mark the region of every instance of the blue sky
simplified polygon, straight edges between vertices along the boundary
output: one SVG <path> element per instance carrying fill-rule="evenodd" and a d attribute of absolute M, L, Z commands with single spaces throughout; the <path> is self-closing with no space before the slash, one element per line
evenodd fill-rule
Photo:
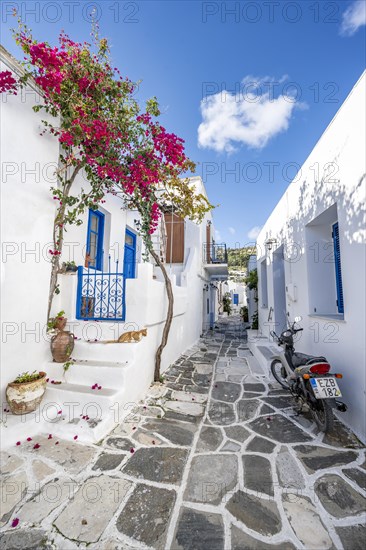
<path fill-rule="evenodd" d="M 101 2 L 75 1 L 43 1 L 13 2 L 2 0 L 2 44 L 16 56 L 21 54 L 12 40 L 10 30 L 16 21 L 8 14 L 15 6 L 37 38 L 54 43 L 60 30 L 64 29 L 75 41 L 89 40 L 90 14 L 94 4 L 102 34 L 111 40 L 113 61 L 123 74 L 134 80 L 142 80 L 139 92 L 142 101 L 156 94 L 163 111 L 161 121 L 169 131 L 173 131 L 185 139 L 188 154 L 197 164 L 197 174 L 202 176 L 211 202 L 221 206 L 214 211 L 217 241 L 224 241 L 231 246 L 247 244 L 255 239 L 256 229 L 263 224 L 295 174 L 297 169 L 304 161 L 363 71 L 365 63 L 365 0 L 328 1 L 324 0 L 218 2 L 214 1 L 126 1 L 106 0 Z"/>

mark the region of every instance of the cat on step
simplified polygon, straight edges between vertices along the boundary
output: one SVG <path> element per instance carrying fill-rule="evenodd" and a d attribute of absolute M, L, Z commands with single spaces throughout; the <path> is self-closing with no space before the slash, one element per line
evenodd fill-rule
<path fill-rule="evenodd" d="M 113 343 L 136 343 L 140 341 L 141 341 L 143 336 L 147 336 L 147 329 L 145 328 L 138 331 L 131 331 L 121 334 L 117 340 L 100 341 L 99 343 L 106 343 L 104 344 Z"/>

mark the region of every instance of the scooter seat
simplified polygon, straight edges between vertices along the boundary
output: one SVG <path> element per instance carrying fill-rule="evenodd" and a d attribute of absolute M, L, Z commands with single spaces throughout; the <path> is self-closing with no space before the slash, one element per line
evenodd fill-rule
<path fill-rule="evenodd" d="M 298 367 L 311 365 L 318 362 L 325 362 L 327 361 L 325 357 L 321 356 L 313 356 L 297 352 L 295 352 L 292 357 L 292 361 L 294 368 L 298 368 Z"/>

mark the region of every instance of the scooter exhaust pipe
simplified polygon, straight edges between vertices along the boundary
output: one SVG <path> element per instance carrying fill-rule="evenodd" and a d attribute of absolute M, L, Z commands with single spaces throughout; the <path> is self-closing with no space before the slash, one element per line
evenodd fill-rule
<path fill-rule="evenodd" d="M 338 411 L 342 412 L 346 412 L 348 407 L 347 406 L 345 403 L 338 401 L 336 401 L 336 406 Z"/>

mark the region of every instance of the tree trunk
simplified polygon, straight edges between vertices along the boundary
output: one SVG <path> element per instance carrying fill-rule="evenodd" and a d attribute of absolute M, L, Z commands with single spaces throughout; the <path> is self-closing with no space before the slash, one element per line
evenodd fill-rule
<path fill-rule="evenodd" d="M 160 268 L 163 274 L 165 282 L 165 286 L 168 299 L 168 308 L 166 320 L 163 331 L 162 338 L 161 342 L 156 352 L 155 359 L 154 381 L 160 381 L 160 376 L 161 358 L 163 350 L 167 343 L 170 330 L 173 318 L 173 314 L 174 298 L 171 281 L 167 272 L 164 264 L 161 260 L 158 255 L 154 250 L 150 249 L 150 252 L 156 263 Z"/>
<path fill-rule="evenodd" d="M 64 235 L 64 217 L 66 209 L 66 205 L 63 199 L 63 202 L 62 206 L 58 208 L 54 219 L 53 236 L 53 240 L 54 250 L 58 250 L 60 253 L 62 252 Z M 49 322 L 53 299 L 57 285 L 58 277 L 60 270 L 60 255 L 53 255 L 51 263 L 52 264 L 50 282 L 47 316 L 47 322 Z M 70 178 L 64 183 L 63 194 L 63 198 L 67 198 L 69 195 L 71 187 L 81 167 L 79 164 L 75 168 Z"/>

